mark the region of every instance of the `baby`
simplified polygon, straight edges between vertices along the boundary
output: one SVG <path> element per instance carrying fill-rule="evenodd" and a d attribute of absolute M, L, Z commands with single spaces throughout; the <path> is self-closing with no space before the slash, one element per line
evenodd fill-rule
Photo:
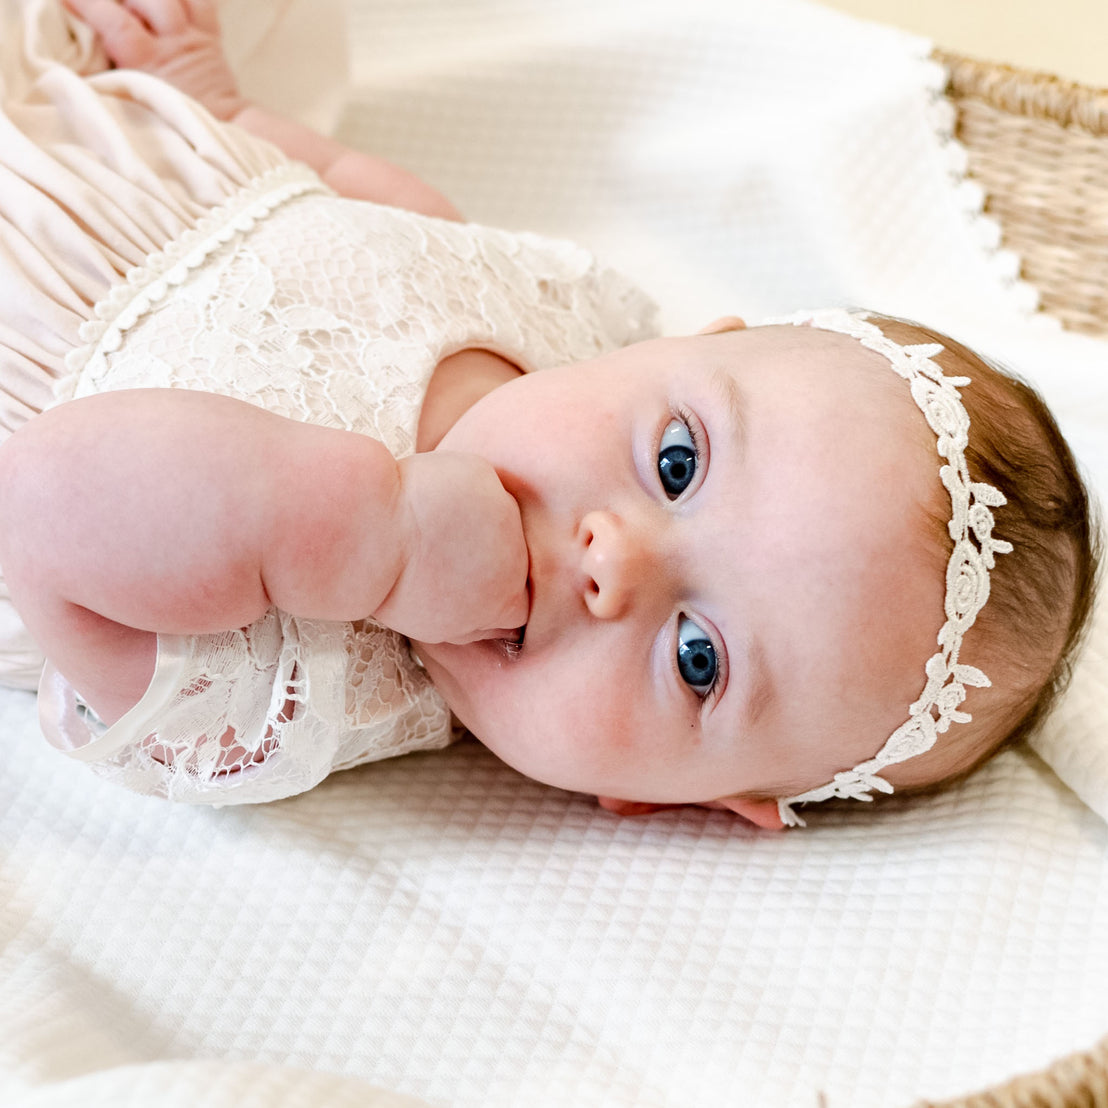
<path fill-rule="evenodd" d="M 60 748 L 132 787 L 198 803 L 268 800 L 310 787 L 335 768 L 449 741 L 451 714 L 507 763 L 541 782 L 593 794 L 621 813 L 695 802 L 728 809 L 767 829 L 798 821 L 795 804 L 934 785 L 964 773 L 1036 723 L 1061 685 L 1091 600 L 1095 563 L 1088 499 L 1070 453 L 1038 396 L 957 344 L 912 324 L 829 311 L 751 329 L 729 317 L 688 338 L 650 339 L 650 307 L 635 289 L 570 245 L 459 224 L 447 200 L 407 174 L 244 103 L 224 60 L 208 0 L 68 0 L 120 69 L 82 77 L 56 64 L 33 76 L 25 118 L 10 87 L 5 98 L 13 196 L 0 222 L 24 275 L 52 292 L 13 307 L 1 364 L 10 436 L 0 449 L 0 565 L 18 613 L 47 659 L 39 694 L 44 730 Z M 32 262 L 22 234 L 47 224 Z"/>

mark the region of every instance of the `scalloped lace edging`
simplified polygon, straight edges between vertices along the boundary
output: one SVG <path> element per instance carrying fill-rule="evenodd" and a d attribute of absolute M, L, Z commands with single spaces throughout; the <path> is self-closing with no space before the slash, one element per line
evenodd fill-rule
<path fill-rule="evenodd" d="M 1026 316 L 1040 315 L 1040 292 L 1034 285 L 1020 277 L 1022 259 L 1016 251 L 1002 245 L 1002 229 L 998 221 L 984 211 L 987 195 L 984 187 L 968 175 L 969 156 L 965 147 L 955 136 L 957 121 L 956 108 L 946 95 L 949 79 L 949 68 L 929 54 L 921 54 L 918 61 L 927 95 L 926 116 L 938 141 L 958 206 L 963 214 L 972 240 L 980 250 L 988 268 L 996 277 L 1015 311 Z"/>
<path fill-rule="evenodd" d="M 55 387 L 55 403 L 72 398 L 82 369 L 98 354 L 108 354 L 119 348 L 123 335 L 160 302 L 172 288 L 185 282 L 190 272 L 203 264 L 207 257 L 236 236 L 251 231 L 257 222 L 286 202 L 309 192 L 333 192 L 308 166 L 293 162 L 276 167 L 253 179 L 225 203 L 209 211 L 197 224 L 127 273 L 125 280 L 111 289 L 108 295 L 94 305 L 91 318 L 81 324 L 78 334 L 83 343 L 69 352 L 64 360 L 68 372 Z"/>

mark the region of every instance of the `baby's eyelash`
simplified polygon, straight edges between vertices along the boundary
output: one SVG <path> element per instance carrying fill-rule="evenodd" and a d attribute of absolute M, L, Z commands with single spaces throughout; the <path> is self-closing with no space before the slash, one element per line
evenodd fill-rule
<path fill-rule="evenodd" d="M 712 707 L 722 694 L 722 690 L 725 686 L 728 673 L 728 660 L 725 651 L 720 643 L 713 636 L 711 640 L 716 651 L 716 655 L 719 667 L 714 681 L 706 694 L 699 698 L 699 704 L 701 713 Z"/>
<path fill-rule="evenodd" d="M 706 444 L 704 434 L 701 426 L 690 410 L 681 405 L 676 405 L 674 411 L 674 416 L 682 421 L 688 430 L 693 443 L 698 464 L 702 463 L 706 455 Z"/>
<path fill-rule="evenodd" d="M 703 711 L 712 706 L 719 696 L 722 685 L 721 676 L 717 675 L 717 677 L 708 691 L 704 696 L 699 698 L 700 709 Z"/>

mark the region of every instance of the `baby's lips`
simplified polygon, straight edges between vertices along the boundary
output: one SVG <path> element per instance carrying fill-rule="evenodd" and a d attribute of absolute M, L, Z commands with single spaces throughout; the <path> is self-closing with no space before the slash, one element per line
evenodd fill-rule
<path fill-rule="evenodd" d="M 516 636 L 516 629 L 499 628 L 497 629 L 488 629 L 444 640 L 453 645 L 467 645 L 476 642 L 501 639 L 510 640 Z"/>

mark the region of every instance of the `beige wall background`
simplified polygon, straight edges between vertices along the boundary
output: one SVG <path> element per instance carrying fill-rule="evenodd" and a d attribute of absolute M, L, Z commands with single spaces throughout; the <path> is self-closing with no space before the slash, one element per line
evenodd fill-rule
<path fill-rule="evenodd" d="M 1108 0 L 822 0 L 830 7 L 901 27 L 930 37 L 940 47 L 981 58 L 1042 70 L 1091 85 L 1108 88 Z"/>

